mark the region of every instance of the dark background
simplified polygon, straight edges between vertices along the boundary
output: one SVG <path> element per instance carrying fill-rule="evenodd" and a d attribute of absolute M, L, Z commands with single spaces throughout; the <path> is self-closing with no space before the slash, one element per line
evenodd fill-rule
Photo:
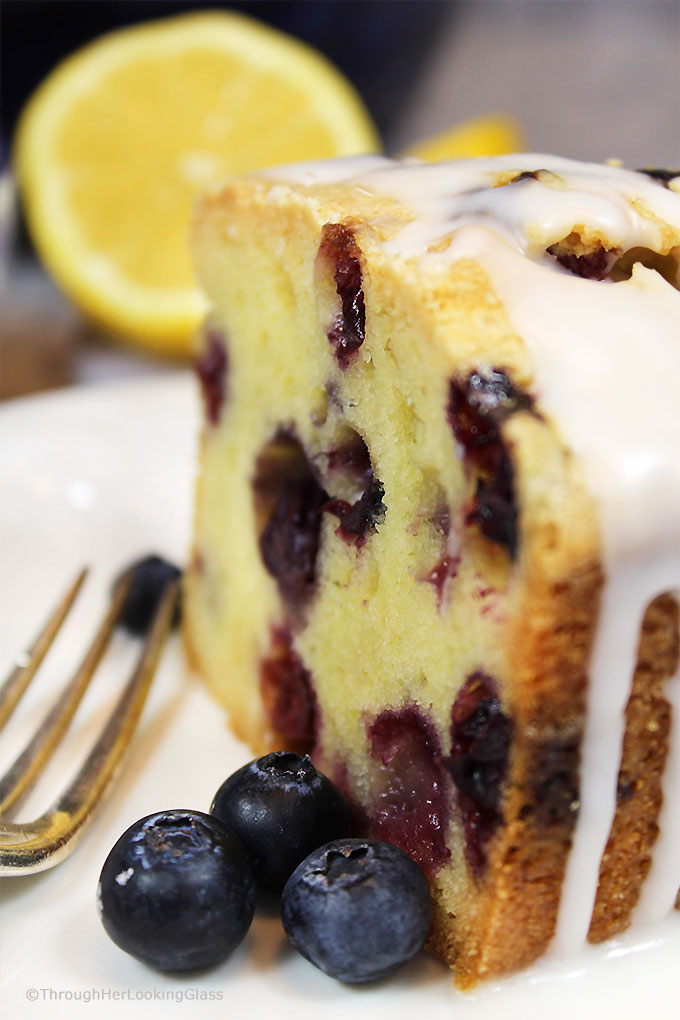
<path fill-rule="evenodd" d="M 387 151 L 394 153 L 424 137 L 469 118 L 492 113 L 507 114 L 523 128 L 526 149 L 597 161 L 618 156 L 627 166 L 680 164 L 680 0 L 277 0 L 218 4 L 203 0 L 0 0 L 2 103 L 2 135 L 5 151 L 19 110 L 35 86 L 64 56 L 109 29 L 191 10 L 222 8 L 243 11 L 313 45 L 339 67 L 362 94 L 383 136 Z"/>
<path fill-rule="evenodd" d="M 308 43 L 326 55 L 354 84 L 367 104 L 388 146 L 399 120 L 404 98 L 410 94 L 423 65 L 443 26 L 455 12 L 456 5 L 446 0 L 323 0 L 223 3 L 189 2 L 185 0 L 148 2 L 129 0 L 1 0 L 0 13 L 2 32 L 2 132 L 6 144 L 22 106 L 38 83 L 64 56 L 110 29 L 188 11 L 221 8 L 244 12 Z"/>

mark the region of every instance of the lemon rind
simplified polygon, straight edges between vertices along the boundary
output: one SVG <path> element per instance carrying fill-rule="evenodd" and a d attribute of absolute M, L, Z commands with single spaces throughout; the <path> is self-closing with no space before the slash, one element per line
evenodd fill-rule
<path fill-rule="evenodd" d="M 114 259 L 96 256 L 82 238 L 67 204 L 64 178 L 57 172 L 41 173 L 42 166 L 58 167 L 54 153 L 63 113 L 105 75 L 141 56 L 187 52 L 191 44 L 237 55 L 244 63 L 283 75 L 305 92 L 306 102 L 336 141 L 339 155 L 379 150 L 378 136 L 355 89 L 323 56 L 303 43 L 238 13 L 208 11 L 181 15 L 116 30 L 92 42 L 61 63 L 34 93 L 21 117 L 14 144 L 13 161 L 24 198 L 27 222 L 45 265 L 63 291 L 94 319 L 123 337 L 172 353 L 185 351 L 206 307 L 197 288 L 154 288 L 136 284 L 117 270 Z"/>

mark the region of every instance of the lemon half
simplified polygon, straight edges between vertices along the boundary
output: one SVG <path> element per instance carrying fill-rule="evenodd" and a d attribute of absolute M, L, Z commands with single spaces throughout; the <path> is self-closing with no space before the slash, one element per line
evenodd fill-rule
<path fill-rule="evenodd" d="M 359 97 L 341 74 L 313 49 L 273 29 L 231 12 L 204 12 L 152 22 L 110 33 L 79 51 L 56 68 L 30 100 L 19 122 L 14 155 L 29 229 L 47 269 L 68 296 L 109 331 L 165 353 L 187 354 L 204 308 L 192 274 L 187 239 L 192 202 L 201 188 L 225 175 L 282 163 L 379 151 L 377 133 Z"/>
<path fill-rule="evenodd" d="M 526 144 L 520 127 L 510 118 L 501 114 L 482 116 L 465 121 L 434 135 L 430 136 L 408 148 L 404 155 L 417 157 L 429 162 L 475 157 L 500 155 L 508 153 L 524 151 Z"/>

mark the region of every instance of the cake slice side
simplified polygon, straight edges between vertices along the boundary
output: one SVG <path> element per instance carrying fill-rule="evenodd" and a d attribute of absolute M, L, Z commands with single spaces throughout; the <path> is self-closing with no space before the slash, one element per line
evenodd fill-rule
<path fill-rule="evenodd" d="M 579 751 L 585 716 L 588 667 L 597 624 L 602 577 L 600 524 L 578 462 L 538 398 L 533 362 L 479 263 L 469 257 L 450 263 L 389 256 L 389 243 L 413 217 L 408 209 L 354 187 L 297 187 L 255 178 L 229 186 L 205 199 L 195 230 L 198 271 L 213 307 L 203 355 L 223 383 L 203 386 L 208 411 L 198 483 L 194 558 L 187 580 L 186 634 L 199 668 L 227 708 L 235 731 L 257 751 L 284 746 L 311 750 L 317 764 L 342 787 L 366 831 L 404 846 L 428 873 L 436 914 L 430 946 L 452 964 L 460 987 L 525 966 L 543 952 L 555 931 L 562 883 L 579 807 Z M 652 831 L 659 797 L 643 802 L 647 827 Z M 604 882 L 599 902 L 605 912 L 610 896 Z M 627 837 L 612 833 L 613 843 L 625 847 Z"/>
<path fill-rule="evenodd" d="M 189 573 L 188 631 L 207 675 L 229 706 L 237 729 L 256 749 L 304 740 L 304 721 L 283 712 L 267 718 L 263 687 L 278 682 L 288 706 L 302 703 L 315 758 L 347 791 L 371 832 L 399 842 L 403 816 L 416 818 L 417 774 L 422 759 L 400 765 L 409 755 L 424 754 L 449 824 L 435 834 L 426 816 L 419 862 L 430 873 L 439 919 L 431 944 L 456 965 L 459 983 L 520 965 L 543 948 L 552 931 L 545 896 L 556 906 L 569 835 L 568 816 L 560 844 L 554 840 L 554 825 L 542 838 L 525 819 L 508 825 L 511 802 L 525 808 L 539 761 L 554 762 L 556 742 L 568 742 L 573 771 L 581 705 L 572 698 L 553 711 L 570 669 L 583 677 L 584 657 L 573 666 L 573 639 L 546 654 L 558 621 L 574 617 L 575 584 L 566 580 L 594 559 L 594 527 L 565 527 L 549 498 L 566 518 L 589 502 L 557 437 L 529 404 L 528 388 L 507 446 L 490 457 L 511 460 L 520 511 L 512 536 L 472 519 L 481 470 L 493 495 L 493 467 L 466 455 L 452 420 L 451 387 L 462 395 L 476 370 L 519 389 L 532 382 L 526 356 L 478 267 L 466 265 L 447 275 L 405 277 L 384 259 L 370 231 L 350 222 L 343 224 L 359 257 L 365 312 L 365 339 L 344 368 L 331 341 L 336 269 L 323 232 L 335 210 L 289 198 L 283 208 L 255 186 L 253 196 L 228 195 L 203 221 L 209 237 L 198 243 L 216 326 L 229 351 L 228 393 L 217 425 L 207 425 L 198 503 L 197 557 L 203 568 Z M 335 508 L 321 513 L 311 596 L 283 589 L 263 559 L 262 526 L 257 524 L 253 476 L 266 448 L 265 462 L 301 458 Z M 482 794 L 483 825 L 452 759 L 452 710 L 457 696 L 475 674 L 486 676 L 513 736 L 497 789 Z M 374 520 L 348 521 L 336 504 L 351 502 L 352 448 L 362 443 L 370 456 L 370 470 L 381 486 L 380 509 Z M 545 870 L 544 891 L 529 901 L 516 893 L 526 884 L 527 860 L 510 866 L 513 839 Z M 542 461 L 545 491 L 522 493 L 525 458 Z M 509 920 L 491 919 L 505 889 L 515 890 Z M 533 657 L 540 666 L 514 665 L 513 633 L 524 632 L 521 660 Z M 507 936 L 522 900 L 523 937 Z M 218 647 L 211 639 L 217 618 L 222 623 Z M 502 962 L 484 963 L 493 944 Z M 456 804 L 463 798 L 468 821 L 460 821 Z M 213 598 L 213 623 L 202 615 Z M 291 449 L 280 452 L 283 434 Z"/>

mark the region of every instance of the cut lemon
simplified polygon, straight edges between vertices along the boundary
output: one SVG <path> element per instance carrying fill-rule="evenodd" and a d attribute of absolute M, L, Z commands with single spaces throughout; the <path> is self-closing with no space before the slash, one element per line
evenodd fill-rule
<path fill-rule="evenodd" d="M 23 112 L 16 139 L 15 162 L 30 230 L 45 265 L 60 286 L 81 308 L 112 332 L 164 352 L 187 353 L 203 309 L 192 275 L 187 239 L 192 202 L 201 188 L 225 175 L 281 163 L 378 151 L 378 138 L 366 110 L 348 82 L 317 53 L 301 43 L 248 18 L 228 12 L 204 12 L 134 26 L 103 37 L 67 59 L 42 84 Z"/>
<path fill-rule="evenodd" d="M 429 137 L 409 148 L 404 155 L 417 157 L 429 162 L 480 156 L 492 156 L 524 151 L 525 143 L 519 127 L 509 118 L 502 116 L 485 116 L 466 121 L 445 131 Z"/>

